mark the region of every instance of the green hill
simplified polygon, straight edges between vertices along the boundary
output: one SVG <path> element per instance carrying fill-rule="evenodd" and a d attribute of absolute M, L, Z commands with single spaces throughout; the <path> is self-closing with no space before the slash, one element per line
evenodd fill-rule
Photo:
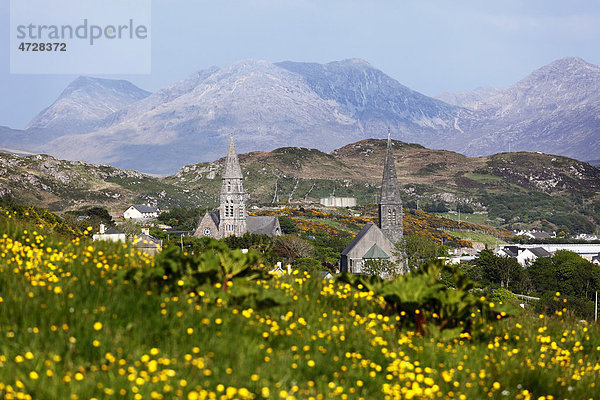
<path fill-rule="evenodd" d="M 473 210 L 487 213 L 486 223 L 494 223 L 509 227 L 535 227 L 548 230 L 566 229 L 572 232 L 592 232 L 600 223 L 600 168 L 568 158 L 535 153 L 502 153 L 487 157 L 472 158 L 448 151 L 427 149 L 419 145 L 394 141 L 398 178 L 402 188 L 405 206 L 432 210 L 440 205 L 453 211 L 458 205 L 467 205 Z M 178 206 L 212 207 L 217 205 L 223 159 L 210 163 L 201 163 L 183 167 L 174 175 L 166 177 L 152 177 L 133 171 L 123 171 L 110 167 L 63 161 L 46 156 L 19 157 L 7 154 L 0 154 L 0 194 L 13 196 L 19 201 L 37 204 L 58 212 L 93 205 L 106 206 L 117 216 L 129 204 L 139 202 L 155 204 L 163 208 Z M 267 152 L 255 152 L 239 155 L 251 204 L 260 205 L 276 205 L 280 203 L 317 202 L 319 198 L 331 195 L 357 197 L 359 204 L 376 203 L 381 179 L 381 165 L 385 151 L 385 141 L 370 139 L 347 145 L 328 154 L 313 149 L 297 148 L 282 148 Z"/>

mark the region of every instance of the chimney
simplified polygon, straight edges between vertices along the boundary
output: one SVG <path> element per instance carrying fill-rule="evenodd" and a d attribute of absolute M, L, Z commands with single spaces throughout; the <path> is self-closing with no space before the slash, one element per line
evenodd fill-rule
<path fill-rule="evenodd" d="M 100 235 L 104 234 L 105 230 L 105 225 L 102 223 L 100 223 L 99 228 L 99 234 L 102 234 Z"/>
<path fill-rule="evenodd" d="M 149 235 L 149 227 L 145 226 L 146 227 L 142 227 L 141 230 L 142 234 L 147 235 Z"/>

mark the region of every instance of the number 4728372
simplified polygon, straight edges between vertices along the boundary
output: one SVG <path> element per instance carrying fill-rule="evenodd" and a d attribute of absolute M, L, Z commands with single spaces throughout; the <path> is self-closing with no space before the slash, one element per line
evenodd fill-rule
<path fill-rule="evenodd" d="M 31 51 L 35 52 L 52 51 L 66 51 L 66 43 L 35 43 L 37 42 L 29 43 L 21 42 L 18 48 L 21 51 Z"/>

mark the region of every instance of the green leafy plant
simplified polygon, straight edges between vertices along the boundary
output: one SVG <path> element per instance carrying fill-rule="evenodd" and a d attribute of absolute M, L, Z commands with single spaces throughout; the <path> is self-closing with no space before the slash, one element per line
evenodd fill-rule
<path fill-rule="evenodd" d="M 218 298 L 230 304 L 241 304 L 253 306 L 258 308 L 285 303 L 287 300 L 283 293 L 273 288 L 266 288 L 261 283 L 273 278 L 261 265 L 262 257 L 258 252 L 254 251 L 243 252 L 239 250 L 232 250 L 224 243 L 213 239 L 207 243 L 204 251 L 198 254 L 183 252 L 177 247 L 170 247 L 166 249 L 156 257 L 154 266 L 149 268 L 141 268 L 129 272 L 131 278 L 139 283 L 146 282 L 157 284 L 167 290 L 173 290 L 179 287 L 198 292 L 211 293 L 213 298 Z"/>
<path fill-rule="evenodd" d="M 440 339 L 452 339 L 464 332 L 472 332 L 475 326 L 491 320 L 496 320 L 516 313 L 516 309 L 509 304 L 496 304 L 488 302 L 484 297 L 478 297 L 473 293 L 474 283 L 460 270 L 452 266 L 445 265 L 441 260 L 425 263 L 419 269 L 391 280 L 385 280 L 375 276 L 367 276 L 342 274 L 338 279 L 354 286 L 361 290 L 370 291 L 384 299 L 387 309 L 399 315 L 409 317 L 400 320 L 409 323 L 414 323 L 416 329 L 421 335 L 429 334 Z M 451 287 L 445 285 L 441 280 L 442 273 L 451 277 Z"/>

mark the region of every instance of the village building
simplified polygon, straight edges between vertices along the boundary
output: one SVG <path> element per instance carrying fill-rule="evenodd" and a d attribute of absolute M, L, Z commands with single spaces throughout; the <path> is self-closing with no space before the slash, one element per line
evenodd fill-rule
<path fill-rule="evenodd" d="M 142 204 L 140 205 L 133 205 L 128 208 L 123 214 L 123 218 L 128 219 L 136 219 L 136 220 L 157 218 L 160 212 L 158 208 L 151 206 Z"/>
<path fill-rule="evenodd" d="M 519 253 L 526 249 L 539 248 L 543 249 L 552 255 L 558 251 L 563 250 L 574 252 L 590 262 L 592 258 L 600 253 L 600 244 L 588 243 L 583 244 L 579 243 L 574 244 L 570 243 L 541 243 L 538 244 L 505 245 L 496 250 L 496 254 L 503 255 L 508 255 L 514 257 L 513 255 L 505 254 L 507 248 L 513 248 L 512 252 L 519 251 Z"/>
<path fill-rule="evenodd" d="M 388 139 L 383 171 L 381 194 L 379 206 L 379 226 L 372 223 L 367 223 L 342 252 L 341 255 L 340 268 L 342 272 L 361 273 L 364 263 L 372 259 L 385 260 L 395 263 L 399 260 L 395 253 L 394 245 L 403 239 L 403 211 L 395 165 L 391 136 L 388 130 Z"/>
<path fill-rule="evenodd" d="M 319 203 L 324 206 L 329 207 L 355 207 L 357 204 L 357 199 L 353 197 L 336 197 L 332 195 L 330 197 L 320 198 Z"/>
<path fill-rule="evenodd" d="M 542 247 L 524 247 L 513 245 L 508 245 L 500 248 L 496 251 L 496 255 L 500 256 L 505 257 L 515 258 L 521 266 L 525 266 L 533 262 L 538 258 L 543 258 L 552 257 L 552 253 L 551 253 Z"/>
<path fill-rule="evenodd" d="M 142 227 L 141 233 L 133 238 L 133 246 L 138 249 L 148 254 L 154 255 L 161 251 L 162 247 L 163 241 L 154 237 L 150 235 L 148 227 Z"/>
<path fill-rule="evenodd" d="M 247 212 L 246 201 L 248 197 L 243 186 L 243 177 L 233 138 L 231 136 L 222 178 L 222 184 L 220 196 L 220 204 L 218 212 L 208 212 L 200 219 L 194 234 L 195 237 L 211 237 L 219 239 L 229 236 L 242 236 L 246 233 L 263 234 L 271 236 L 281 236 L 281 229 L 278 216 L 250 216 Z"/>
<path fill-rule="evenodd" d="M 126 240 L 126 234 L 117 230 L 117 229 L 113 227 L 106 229 L 105 225 L 101 223 L 99 227 L 99 231 L 92 236 L 92 240 L 96 241 L 97 240 L 104 240 L 116 242 L 120 241 L 125 242 Z"/>
<path fill-rule="evenodd" d="M 547 258 L 553 255 L 544 249 L 545 248 L 538 247 L 534 248 L 524 249 L 516 258 L 520 265 L 524 266 L 535 261 L 538 258 Z"/>

